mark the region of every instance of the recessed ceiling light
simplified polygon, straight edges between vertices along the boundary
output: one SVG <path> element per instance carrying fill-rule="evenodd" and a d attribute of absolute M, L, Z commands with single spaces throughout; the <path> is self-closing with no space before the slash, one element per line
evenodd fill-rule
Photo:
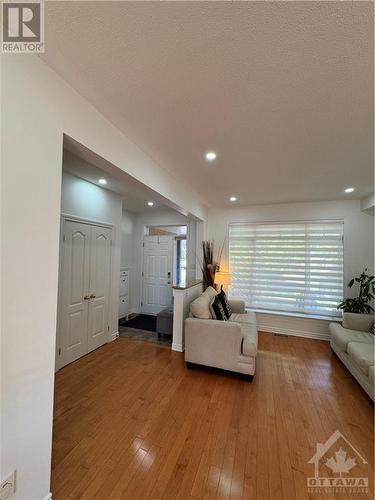
<path fill-rule="evenodd" d="M 207 161 L 210 161 L 211 162 L 215 160 L 217 156 L 215 152 L 211 151 L 210 151 L 206 153 L 206 157 Z"/>
<path fill-rule="evenodd" d="M 232 202 L 233 202 L 237 201 L 237 197 L 233 196 L 232 196 L 228 199 Z"/>
<path fill-rule="evenodd" d="M 99 183 L 103 185 L 107 184 L 107 183 L 106 179 L 102 178 L 101 177 L 98 181 Z"/>
<path fill-rule="evenodd" d="M 347 188 L 345 189 L 345 193 L 350 193 L 354 192 L 354 188 L 352 187 Z"/>
<path fill-rule="evenodd" d="M 151 201 L 150 201 L 146 204 L 151 207 L 152 206 L 155 204 Z"/>

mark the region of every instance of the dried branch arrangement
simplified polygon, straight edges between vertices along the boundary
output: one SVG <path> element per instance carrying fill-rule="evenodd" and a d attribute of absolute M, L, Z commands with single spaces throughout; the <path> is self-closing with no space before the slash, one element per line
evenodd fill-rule
<path fill-rule="evenodd" d="M 215 274 L 218 264 L 214 259 L 213 252 L 214 254 L 214 245 L 212 241 L 202 241 L 203 260 L 200 264 L 202 272 L 203 278 L 203 285 L 204 291 L 208 286 L 215 287 Z"/>

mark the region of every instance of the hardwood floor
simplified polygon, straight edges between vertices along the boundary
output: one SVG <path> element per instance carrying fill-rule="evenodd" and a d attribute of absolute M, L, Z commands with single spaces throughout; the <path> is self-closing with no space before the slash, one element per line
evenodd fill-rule
<path fill-rule="evenodd" d="M 52 479 L 53 500 L 100 500 L 160 498 L 177 499 L 283 499 L 287 500 L 341 498 L 373 498 L 373 441 L 373 406 L 349 373 L 331 352 L 327 342 L 260 333 L 255 381 L 249 383 L 234 375 L 207 369 L 187 370 L 183 362 L 183 355 L 155 345 L 123 339 L 110 343 L 58 372 L 56 376 Z M 358 464 L 356 475 L 369 477 L 369 493 L 307 491 L 306 479 L 313 476 L 314 466 L 308 462 L 315 453 L 317 443 L 324 443 L 336 429 L 342 432 L 369 464 Z"/>

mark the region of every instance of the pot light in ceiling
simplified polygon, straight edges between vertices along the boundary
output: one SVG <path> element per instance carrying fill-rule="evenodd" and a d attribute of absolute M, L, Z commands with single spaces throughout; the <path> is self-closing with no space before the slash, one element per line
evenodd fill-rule
<path fill-rule="evenodd" d="M 217 156 L 215 152 L 214 151 L 210 151 L 206 153 L 206 160 L 210 162 L 214 161 L 215 160 Z"/>
<path fill-rule="evenodd" d="M 237 197 L 233 196 L 232 196 L 228 199 L 232 202 L 233 202 L 237 201 Z"/>
<path fill-rule="evenodd" d="M 102 178 L 101 178 L 98 180 L 99 184 L 104 185 L 108 184 L 107 183 L 106 179 Z"/>
<path fill-rule="evenodd" d="M 151 201 L 150 201 L 146 203 L 148 204 L 147 205 L 151 207 L 155 204 Z"/>
<path fill-rule="evenodd" d="M 350 193 L 354 192 L 354 188 L 353 187 L 349 187 L 345 189 L 345 193 Z"/>

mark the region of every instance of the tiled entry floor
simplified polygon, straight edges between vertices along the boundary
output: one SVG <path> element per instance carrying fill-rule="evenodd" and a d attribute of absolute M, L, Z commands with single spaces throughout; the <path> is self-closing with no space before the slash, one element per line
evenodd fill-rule
<path fill-rule="evenodd" d="M 131 340 L 148 342 L 150 343 L 157 344 L 164 347 L 171 347 L 172 341 L 172 336 L 163 336 L 163 335 L 159 338 L 157 333 L 145 330 L 137 329 L 124 326 L 119 326 L 119 333 L 120 337 L 126 338 Z"/>

